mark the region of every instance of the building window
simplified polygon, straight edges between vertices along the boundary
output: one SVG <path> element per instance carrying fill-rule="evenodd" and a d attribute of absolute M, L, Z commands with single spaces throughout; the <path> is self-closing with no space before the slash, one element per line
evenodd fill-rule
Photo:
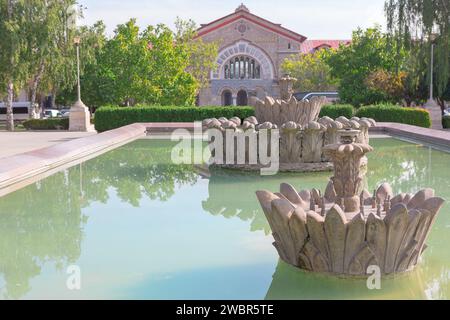
<path fill-rule="evenodd" d="M 232 95 L 231 91 L 227 90 L 224 90 L 222 93 L 222 106 L 231 106 L 233 103 Z"/>
<path fill-rule="evenodd" d="M 248 56 L 239 56 L 229 60 L 224 67 L 224 78 L 227 79 L 261 79 L 261 69 L 259 64 L 252 58 Z"/>
<path fill-rule="evenodd" d="M 289 41 L 288 45 L 288 49 L 291 49 L 291 43 Z"/>

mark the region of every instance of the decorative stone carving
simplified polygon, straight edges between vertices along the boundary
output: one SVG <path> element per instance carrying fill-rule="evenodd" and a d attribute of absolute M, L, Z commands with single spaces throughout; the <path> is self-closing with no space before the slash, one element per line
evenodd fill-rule
<path fill-rule="evenodd" d="M 232 139 L 229 144 L 225 143 L 227 130 L 232 130 L 237 140 L 243 135 L 247 135 L 251 132 L 255 132 L 258 138 L 260 131 L 265 130 L 280 129 L 279 151 L 280 171 L 323 171 L 331 169 L 330 157 L 323 148 L 324 145 L 329 145 L 336 144 L 339 136 L 338 131 L 345 127 L 343 122 L 348 123 L 348 127 L 355 126 L 364 127 L 368 131 L 368 127 L 376 123 L 370 119 L 359 119 L 365 126 L 357 124 L 356 120 L 340 119 L 340 121 L 335 121 L 330 118 L 326 117 L 320 119 L 316 122 L 310 122 L 304 127 L 293 121 L 284 122 L 280 127 L 273 123 L 267 121 L 263 123 L 258 123 L 257 117 L 249 117 L 244 120 L 240 126 L 240 119 L 234 118 L 229 120 L 225 118 L 215 119 L 205 119 L 202 123 L 204 129 L 213 128 L 219 129 L 222 132 L 224 141 L 224 147 L 223 151 L 225 156 L 228 147 L 231 147 Z M 230 165 L 226 167 L 256 170 L 261 167 L 247 162 L 236 166 Z M 250 145 L 246 142 L 245 159 L 249 159 L 250 149 Z M 368 132 L 366 137 L 359 132 L 357 141 L 369 139 Z M 361 167 L 366 164 L 367 160 L 364 156 L 361 160 Z M 235 155 L 238 153 L 235 147 Z M 211 142 L 214 137 L 210 137 Z M 268 150 L 270 150 L 270 146 L 267 146 Z"/>
<path fill-rule="evenodd" d="M 358 132 L 351 130 L 341 133 L 342 139 L 340 144 L 325 147 L 335 166 L 334 176 L 330 181 L 323 197 L 318 190 L 297 192 L 290 184 L 281 184 L 279 193 L 257 190 L 256 194 L 270 226 L 275 240 L 274 245 L 280 256 L 285 262 L 302 269 L 317 272 L 351 276 L 361 276 L 366 274 L 368 266 L 373 265 L 379 266 L 383 275 L 408 271 L 414 268 L 426 247 L 425 243 L 438 213 L 444 202 L 443 198 L 435 197 L 433 189 L 425 189 L 418 192 L 413 196 L 405 194 L 393 195 L 390 185 L 384 182 L 376 191 L 372 197 L 367 190 L 360 192 L 360 184 L 359 163 L 365 153 L 373 150 L 369 145 L 355 142 Z"/>
<path fill-rule="evenodd" d="M 303 133 L 302 152 L 302 162 L 309 163 L 321 162 L 322 158 L 323 134 L 326 129 L 326 127 L 317 122 L 312 121 L 306 125 L 305 129 Z"/>
<path fill-rule="evenodd" d="M 261 122 L 266 122 L 266 121 L 274 123 L 280 126 L 285 122 L 292 121 L 301 125 L 301 126 L 305 126 L 312 121 L 317 121 L 322 107 L 326 102 L 326 98 L 322 97 L 315 97 L 308 101 L 298 101 L 292 96 L 287 100 L 276 100 L 271 97 L 266 97 L 264 101 L 258 99 L 255 103 L 255 114 L 257 119 Z"/>
<path fill-rule="evenodd" d="M 286 75 L 279 80 L 280 90 L 280 96 L 281 100 L 287 101 L 290 100 L 293 95 L 293 85 L 297 80 L 297 79 L 290 76 L 290 75 Z"/>

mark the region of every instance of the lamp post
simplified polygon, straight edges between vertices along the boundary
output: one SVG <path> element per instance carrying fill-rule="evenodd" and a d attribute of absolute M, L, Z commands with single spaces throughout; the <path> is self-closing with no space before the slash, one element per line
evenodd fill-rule
<path fill-rule="evenodd" d="M 88 108 L 84 104 L 81 99 L 80 73 L 80 57 L 79 53 L 81 40 L 78 36 L 74 38 L 74 44 L 76 47 L 77 69 L 77 100 L 74 105 L 70 108 L 69 121 L 69 131 L 91 131 L 90 117 L 90 113 Z"/>
<path fill-rule="evenodd" d="M 433 94 L 433 85 L 434 75 L 433 77 L 434 69 L 434 51 L 435 43 L 434 45 L 435 34 L 431 34 L 429 39 L 431 43 L 430 62 L 430 77 L 429 100 L 425 103 L 425 108 L 429 111 L 432 122 L 432 129 L 442 129 L 442 112 L 441 108 L 434 99 Z"/>
<path fill-rule="evenodd" d="M 79 52 L 79 48 L 81 41 L 80 36 L 79 38 L 78 36 L 74 38 L 74 43 L 76 47 L 77 65 L 77 100 L 80 101 L 81 101 L 81 97 L 80 78 L 80 63 Z"/>

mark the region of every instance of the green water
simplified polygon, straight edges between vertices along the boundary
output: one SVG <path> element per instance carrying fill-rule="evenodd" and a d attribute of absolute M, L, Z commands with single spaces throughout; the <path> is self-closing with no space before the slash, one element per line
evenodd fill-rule
<path fill-rule="evenodd" d="M 204 171 L 189 165 L 175 165 L 170 162 L 171 141 L 160 140 L 140 140 L 54 175 L 0 199 L 0 297 L 16 299 L 55 298 L 71 299 L 88 298 L 137 299 L 355 299 L 450 299 L 450 154 L 393 139 L 371 139 L 375 151 L 370 154 L 366 183 L 369 190 L 385 181 L 390 181 L 395 192 L 414 192 L 428 185 L 447 201 L 432 231 L 420 266 L 413 273 L 382 281 L 380 290 L 368 290 L 364 280 L 348 280 L 305 273 L 279 261 L 267 224 L 254 194 L 259 188 L 277 191 L 280 183 L 286 181 L 300 189 L 325 188 L 330 173 L 300 174 L 284 174 L 268 177 L 230 172 L 214 172 L 210 178 Z M 66 272 L 69 265 L 78 265 L 81 271 L 81 290 L 68 290 L 66 283 L 69 276 Z"/>

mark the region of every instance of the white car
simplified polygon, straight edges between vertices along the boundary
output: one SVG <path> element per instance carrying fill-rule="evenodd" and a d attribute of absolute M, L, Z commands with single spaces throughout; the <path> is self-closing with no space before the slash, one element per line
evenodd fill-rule
<path fill-rule="evenodd" d="M 44 119 L 53 118 L 61 117 L 61 114 L 59 110 L 53 109 L 48 109 L 44 111 Z"/>

